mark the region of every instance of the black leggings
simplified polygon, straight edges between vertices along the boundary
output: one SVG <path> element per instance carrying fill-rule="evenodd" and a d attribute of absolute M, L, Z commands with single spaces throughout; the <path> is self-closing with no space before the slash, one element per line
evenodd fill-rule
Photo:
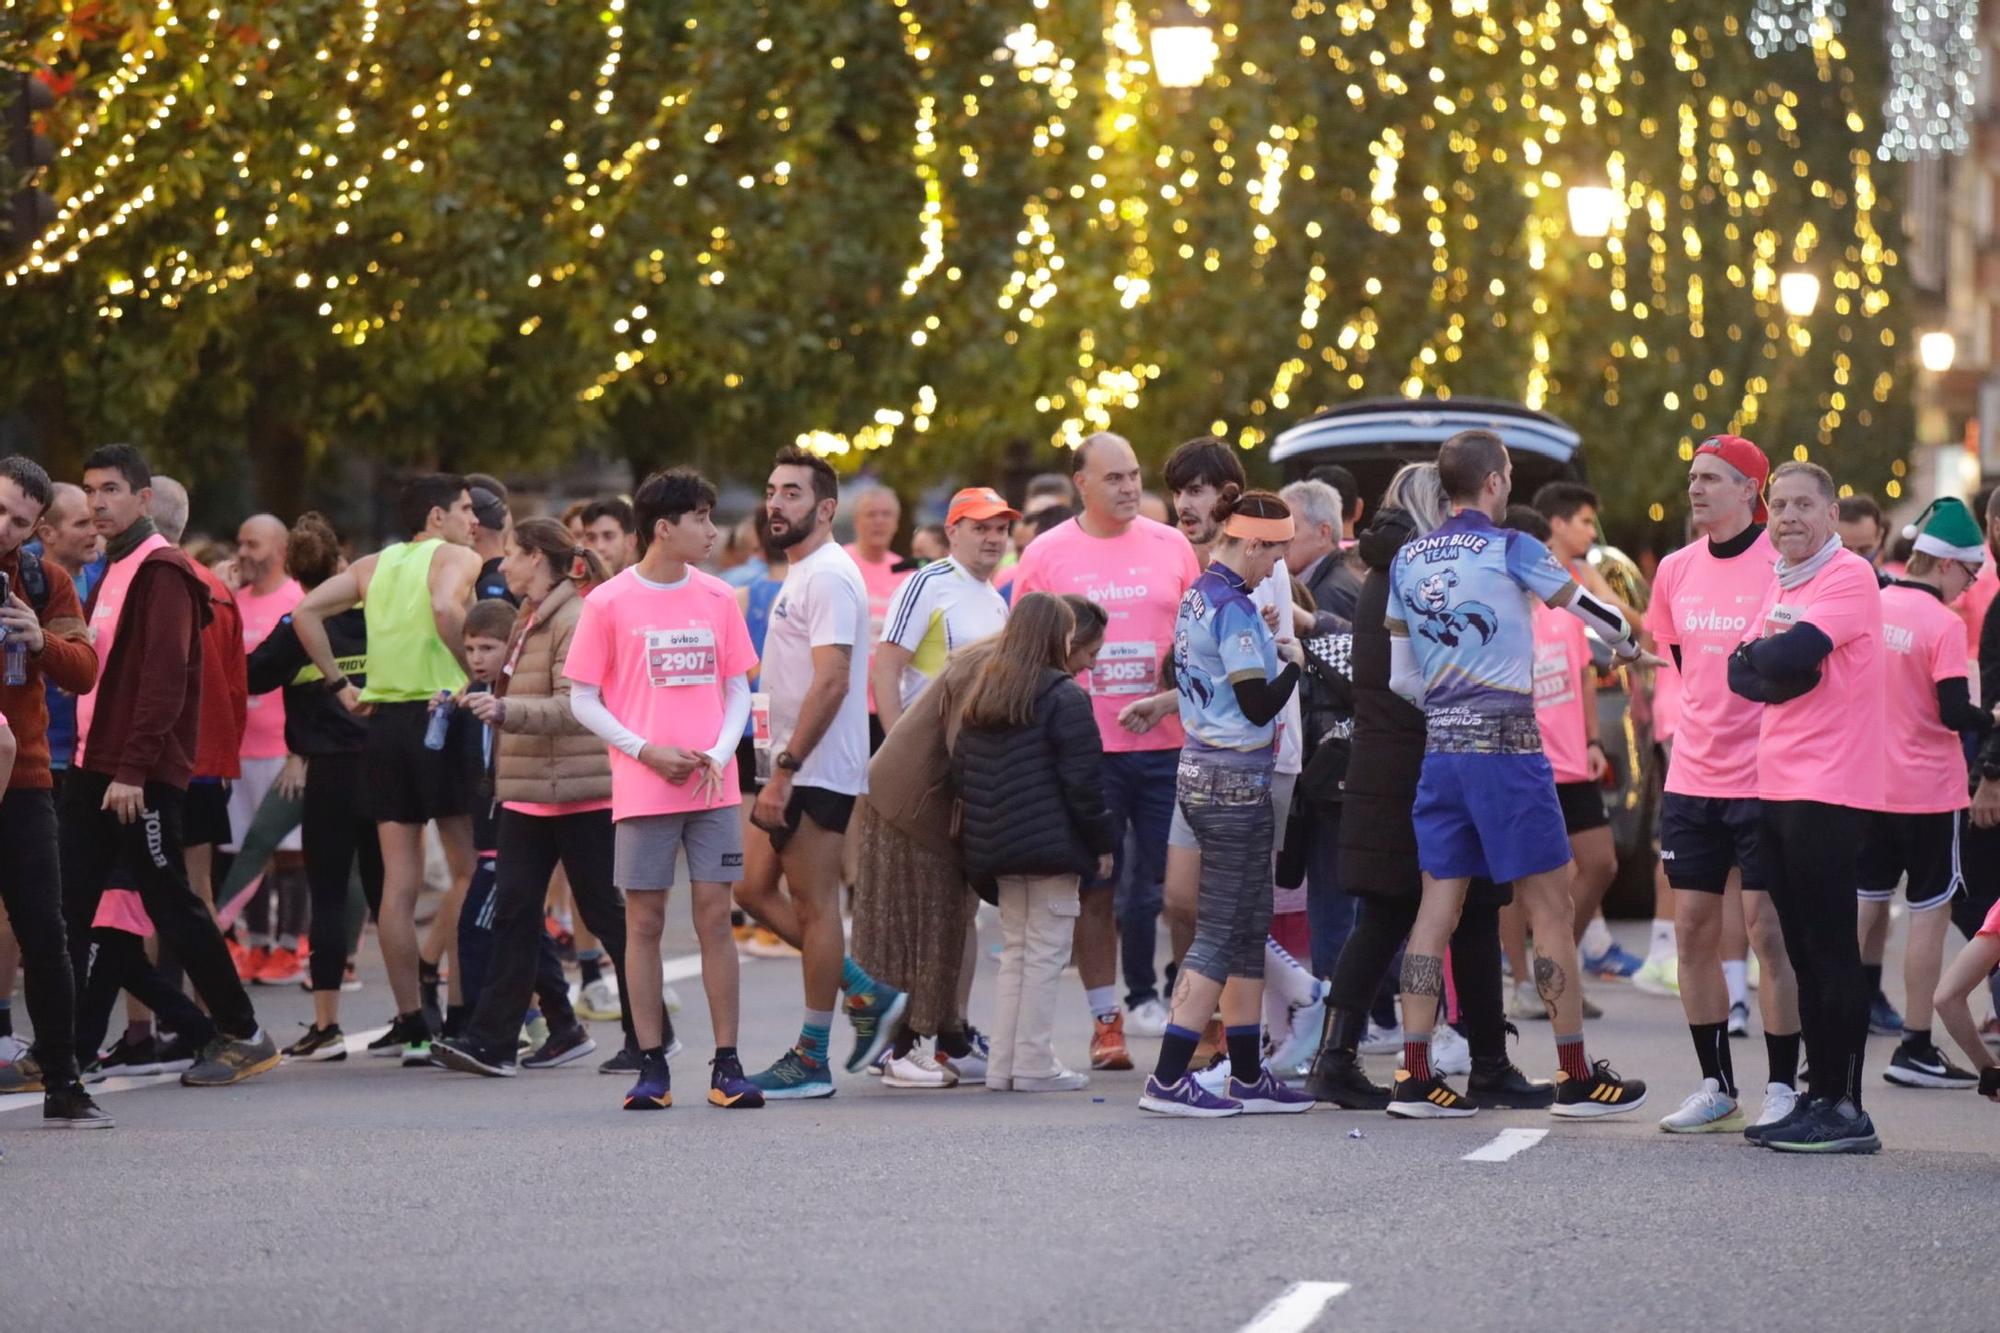
<path fill-rule="evenodd" d="M 1861 1105 L 1861 1077 L 1872 992 L 1863 972 L 1858 945 L 1856 883 L 1862 815 L 1852 809 L 1818 802 L 1764 801 L 1761 843 L 1772 905 L 1777 911 L 1788 955 L 1796 973 L 1803 1034 L 1813 1094 L 1826 1098 L 1848 1097 Z"/>
<path fill-rule="evenodd" d="M 1498 931 L 1499 907 L 1489 900 L 1467 901 L 1451 938 L 1450 959 L 1460 1006 L 1461 1026 L 1475 1059 L 1504 1058 L 1506 1026 L 1502 1006 L 1501 950 Z M 1415 897 L 1391 899 L 1360 897 L 1355 925 L 1343 946 L 1329 983 L 1333 1007 L 1363 1013 L 1370 1008 L 1417 916 L 1420 901 Z"/>
<path fill-rule="evenodd" d="M 306 876 L 310 889 L 311 988 L 315 991 L 339 991 L 349 951 L 346 922 L 351 872 L 358 861 L 361 883 L 371 917 L 378 912 L 382 896 L 383 865 L 376 825 L 365 811 L 365 765 L 361 752 L 311 756 L 308 760 L 303 800 L 302 837 Z"/>
<path fill-rule="evenodd" d="M 179 969 L 164 970 L 148 959 L 142 937 L 112 927 L 92 927 L 88 936 L 89 969 L 77 1008 L 76 1041 L 86 1060 L 94 1060 L 104 1042 L 120 991 L 128 991 L 153 1013 L 156 1030 L 171 1032 L 200 1049 L 216 1034 L 213 1024 L 174 981 Z"/>
<path fill-rule="evenodd" d="M 0 902 L 16 936 L 25 975 L 26 1002 L 35 1037 L 34 1051 L 52 1087 L 76 1077 L 74 1040 L 75 982 L 66 938 L 58 857 L 58 836 L 54 802 L 51 791 L 15 788 L 0 795 Z M 94 1047 L 82 1057 L 86 1062 L 95 1056 Z"/>

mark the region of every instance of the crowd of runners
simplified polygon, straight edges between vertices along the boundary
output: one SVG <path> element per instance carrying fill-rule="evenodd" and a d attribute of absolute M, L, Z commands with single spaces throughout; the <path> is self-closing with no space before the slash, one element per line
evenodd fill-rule
<path fill-rule="evenodd" d="M 1174 449 L 1153 492 L 1129 442 L 1095 434 L 1014 503 L 989 486 L 964 487 L 897 552 L 902 506 L 886 487 L 850 488 L 814 453 L 779 450 L 754 515 L 719 530 L 716 485 L 683 467 L 552 515 L 521 514 L 493 476 L 420 475 L 401 488 L 393 544 L 363 555 L 320 514 L 244 519 L 230 544 L 186 542 L 188 493 L 126 444 L 101 447 L 65 482 L 25 457 L 0 458 L 0 903 L 0 1094 L 40 1092 L 51 1125 L 109 1127 L 89 1088 L 105 1076 L 174 1073 L 193 1088 L 362 1055 L 502 1079 L 595 1056 L 590 1023 L 618 1024 L 599 1071 L 618 1076 L 627 1110 L 671 1105 L 678 999 L 661 970 L 671 889 L 685 884 L 709 1023 L 707 1102 L 731 1110 L 835 1093 L 834 1063 L 895 1088 L 1062 1094 L 1134 1065 L 1133 1039 L 1157 1043 L 1138 1107 L 1194 1119 L 1338 1109 L 1448 1119 L 1495 1107 L 1582 1118 L 1633 1113 L 1650 1095 L 1587 1041 L 1591 985 L 1619 980 L 1680 1000 L 1694 1050 L 1664 1132 L 1734 1132 L 1785 1152 L 1874 1152 L 1881 1143 L 1862 1098 L 1870 1030 L 1901 1037 L 1881 1076 L 1904 1086 L 2000 1094 L 2000 1021 L 1980 1020 L 2000 950 L 2000 624 L 1988 621 L 2000 508 L 1939 499 L 1894 543 L 1878 510 L 1809 462 L 1780 465 L 1733 435 L 1702 443 L 1687 474 L 1691 537 L 1638 593 L 1598 569 L 1595 495 L 1558 481 L 1519 505 L 1500 438 L 1471 429 L 1369 496 L 1338 466 L 1272 491 L 1250 487 L 1236 448 L 1206 437 Z M 1643 958 L 1615 944 L 1600 908 L 1616 871 L 1597 686 L 1614 678 L 1646 700 L 1665 768 L 1654 919 Z M 739 1053 L 739 958 L 797 957 L 803 996 L 798 1038 L 782 1051 Z M 253 995 L 277 985 L 309 989 L 313 1021 L 287 1042 L 261 1022 Z M 1899 892 L 1908 908 L 1901 1013 L 1880 988 L 1889 908 Z M 1548 1020 L 1553 1077 L 1524 1074 L 1507 1048 L 1520 1019 Z M 1761 1096 L 1739 1084 L 1731 1043 L 1751 1032 L 1753 991 L 1765 1050 Z M 1088 1051 L 1057 1049 L 1072 964 L 1092 1023 Z M 1002 941 L 973 1024 L 982 903 Z M 355 997 L 363 947 L 378 948 L 391 1000 Z M 348 1036 L 357 1002 L 383 1027 Z M 1395 1057 L 1385 1085 L 1365 1057 Z"/>

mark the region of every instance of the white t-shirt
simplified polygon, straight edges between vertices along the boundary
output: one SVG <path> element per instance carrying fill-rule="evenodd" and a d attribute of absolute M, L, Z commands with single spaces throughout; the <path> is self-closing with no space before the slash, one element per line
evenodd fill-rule
<path fill-rule="evenodd" d="M 1251 591 L 1250 598 L 1260 613 L 1268 607 L 1276 607 L 1278 622 L 1274 636 L 1280 640 L 1296 638 L 1290 573 L 1281 559 L 1273 567 L 1269 575 Z M 1302 679 L 1284 706 L 1278 718 L 1277 753 L 1274 769 L 1275 773 L 1297 775 L 1302 771 L 1302 720 L 1300 696 L 1303 685 Z"/>
<path fill-rule="evenodd" d="M 791 563 L 770 613 L 759 687 L 769 698 L 770 746 L 774 755 L 786 749 L 813 678 L 812 648 L 842 644 L 851 647 L 848 688 L 836 715 L 794 778 L 794 783 L 854 796 L 866 793 L 869 736 L 866 681 L 869 620 L 867 589 L 854 559 L 830 541 L 805 560 Z"/>
<path fill-rule="evenodd" d="M 900 586 L 889 604 L 880 642 L 899 645 L 913 655 L 900 676 L 900 699 L 906 709 L 943 667 L 951 655 L 968 644 L 1003 631 L 1009 609 L 1004 598 L 987 582 L 976 578 L 952 557 L 931 563 L 914 573 Z"/>

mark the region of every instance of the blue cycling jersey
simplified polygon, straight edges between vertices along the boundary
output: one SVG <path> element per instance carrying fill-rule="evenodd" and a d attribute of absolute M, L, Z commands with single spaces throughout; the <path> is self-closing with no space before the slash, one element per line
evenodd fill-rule
<path fill-rule="evenodd" d="M 1463 509 L 1431 534 L 1408 541 L 1396 555 L 1390 574 L 1393 595 L 1385 618 L 1392 634 L 1408 636 L 1425 682 L 1425 707 L 1433 749 L 1468 748 L 1451 742 L 1454 735 L 1484 749 L 1501 734 L 1513 736 L 1518 728 L 1492 726 L 1497 719 L 1534 718 L 1532 596 L 1553 602 L 1571 586 L 1572 578 L 1542 543 L 1526 533 L 1497 527 L 1483 512 Z"/>
<path fill-rule="evenodd" d="M 1247 593 L 1242 577 L 1223 565 L 1211 564 L 1182 597 L 1176 619 L 1173 657 L 1180 716 L 1190 748 L 1247 752 L 1272 748 L 1276 723 L 1253 724 L 1244 716 L 1235 696 L 1233 683 L 1242 680 L 1270 680 L 1278 674 L 1275 640 Z"/>

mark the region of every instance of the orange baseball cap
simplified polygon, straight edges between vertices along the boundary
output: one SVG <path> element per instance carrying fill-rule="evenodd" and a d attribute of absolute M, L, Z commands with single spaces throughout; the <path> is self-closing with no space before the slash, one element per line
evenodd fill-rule
<path fill-rule="evenodd" d="M 1019 512 L 1009 505 L 997 491 L 989 487 L 967 487 L 955 493 L 949 505 L 946 521 L 947 526 L 968 518 L 977 521 L 1004 516 L 1014 520 L 1020 518 Z"/>

